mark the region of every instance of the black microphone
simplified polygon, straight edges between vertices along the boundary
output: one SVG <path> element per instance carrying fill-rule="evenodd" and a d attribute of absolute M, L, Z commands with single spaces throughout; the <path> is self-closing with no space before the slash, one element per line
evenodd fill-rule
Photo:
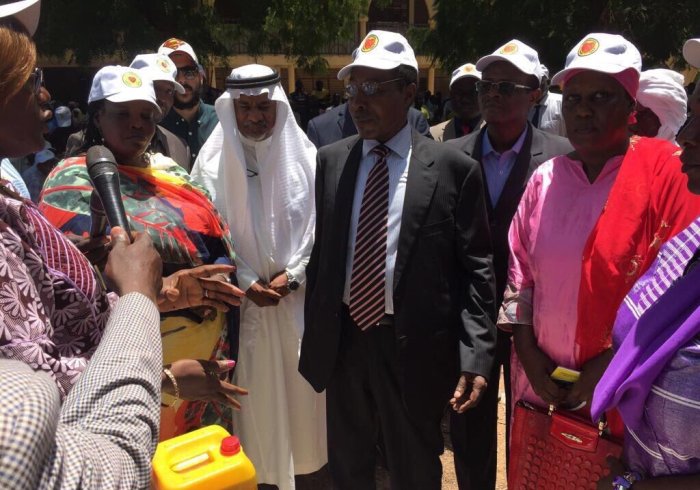
<path fill-rule="evenodd" d="M 88 174 L 95 190 L 99 196 L 108 221 L 111 227 L 119 226 L 126 232 L 131 242 L 131 235 L 130 228 L 121 197 L 118 168 L 114 156 L 110 150 L 99 144 L 88 149 L 86 161 Z"/>
<path fill-rule="evenodd" d="M 90 228 L 90 237 L 98 237 L 106 235 L 106 229 L 108 224 L 107 217 L 97 190 L 93 189 L 90 200 L 91 227 Z"/>

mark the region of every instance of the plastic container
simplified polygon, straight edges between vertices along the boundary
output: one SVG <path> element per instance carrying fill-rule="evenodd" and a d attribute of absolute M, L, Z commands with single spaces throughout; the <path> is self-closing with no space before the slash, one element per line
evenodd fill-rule
<path fill-rule="evenodd" d="M 213 425 L 161 442 L 158 446 L 153 459 L 153 489 L 166 490 L 257 490 L 257 485 L 255 468 L 243 451 L 238 438 L 229 434 L 223 427 Z"/>

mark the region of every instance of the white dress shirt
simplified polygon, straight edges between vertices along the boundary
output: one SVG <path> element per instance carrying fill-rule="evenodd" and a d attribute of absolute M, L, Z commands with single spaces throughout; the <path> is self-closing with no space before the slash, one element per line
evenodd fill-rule
<path fill-rule="evenodd" d="M 387 229 L 387 250 L 385 274 L 385 313 L 394 314 L 393 299 L 393 283 L 394 269 L 396 260 L 409 164 L 412 148 L 412 128 L 407 124 L 393 137 L 383 144 L 392 151 L 387 158 L 389 177 L 389 198 Z M 362 200 L 369 172 L 377 161 L 379 157 L 370 151 L 381 143 L 375 140 L 363 140 L 362 158 L 359 167 L 355 187 L 350 227 L 346 265 L 346 277 L 343 298 L 344 304 L 349 304 L 351 278 L 356 236 Z"/>

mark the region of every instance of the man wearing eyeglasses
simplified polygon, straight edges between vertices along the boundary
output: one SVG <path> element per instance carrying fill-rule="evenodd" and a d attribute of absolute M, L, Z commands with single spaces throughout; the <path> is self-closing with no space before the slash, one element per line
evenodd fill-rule
<path fill-rule="evenodd" d="M 304 475 L 316 472 L 327 463 L 324 396 L 315 392 L 297 371 L 303 323 L 305 272 L 313 242 L 315 219 L 313 192 L 316 150 L 296 122 L 289 102 L 283 90 L 278 72 L 264 65 L 253 64 L 236 67 L 226 79 L 226 91 L 214 103 L 221 122 L 202 148 L 191 172 L 193 179 L 208 189 L 216 207 L 227 220 L 236 251 L 238 285 L 247 293 L 241 304 L 238 365 L 234 374 L 235 381 L 250 386 L 250 396 L 244 401 L 240 412 L 234 412 L 234 427 L 255 467 L 259 484 L 274 485 L 280 490 L 294 490 L 295 475 Z"/>
<path fill-rule="evenodd" d="M 476 83 L 479 106 L 486 126 L 480 131 L 449 141 L 480 163 L 487 189 L 487 207 L 494 250 L 494 264 L 496 276 L 496 305 L 501 304 L 506 282 L 509 250 L 507 237 L 510 224 L 530 175 L 536 167 L 552 157 L 570 152 L 572 148 L 567 140 L 534 128 L 528 121 L 528 113 L 541 96 L 539 88 L 543 73 L 538 54 L 534 49 L 518 40 L 512 40 L 477 62 L 476 69 L 482 72 L 482 79 Z M 474 410 L 463 414 L 451 413 L 450 429 L 456 472 L 460 489 L 486 490 L 495 488 L 496 478 L 498 382 L 502 365 L 504 369 L 507 414 L 506 430 L 510 419 L 510 333 L 498 331 L 496 359 L 489 377 L 492 381 L 487 388 L 482 403 Z"/>
<path fill-rule="evenodd" d="M 407 114 L 417 91 L 418 66 L 413 50 L 401 34 L 376 30 L 369 33 L 355 52 L 353 62 L 339 71 L 338 78 L 347 80 L 348 107 L 359 134 L 319 149 L 316 178 L 316 225 L 315 242 L 308 267 L 304 333 L 299 370 L 318 392 L 326 389 L 329 465 L 336 489 L 375 488 L 376 446 L 380 432 L 393 489 L 438 490 L 441 484 L 443 441 L 440 423 L 446 404 L 461 412 L 477 405 L 490 371 L 495 340 L 492 256 L 482 179 L 478 163 L 451 146 L 439 144 L 417 133 L 408 122 Z"/>
<path fill-rule="evenodd" d="M 160 123 L 164 127 L 186 141 L 191 154 L 190 165 L 194 164 L 200 149 L 218 123 L 218 119 L 214 107 L 201 101 L 201 92 L 204 78 L 202 69 L 194 50 L 191 45 L 177 38 L 167 39 L 159 48 L 157 53 L 169 56 L 177 68 L 176 81 L 185 88 L 184 93 L 176 93 L 173 107 Z"/>
<path fill-rule="evenodd" d="M 450 83 L 450 104 L 452 108 L 453 117 L 430 128 L 430 132 L 436 141 L 445 141 L 457 138 L 475 131 L 480 127 L 482 120 L 477 98 L 476 84 L 481 78 L 481 74 L 472 63 L 465 63 L 453 71 Z"/>

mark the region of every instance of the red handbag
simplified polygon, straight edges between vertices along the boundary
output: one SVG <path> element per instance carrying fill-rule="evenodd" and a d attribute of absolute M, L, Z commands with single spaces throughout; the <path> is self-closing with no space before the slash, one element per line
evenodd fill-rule
<path fill-rule="evenodd" d="M 607 456 L 614 456 L 619 458 L 622 452 L 622 444 L 604 434 L 606 423 L 601 421 L 596 427 L 589 421 L 569 413 L 555 412 L 553 407 L 548 411 L 520 401 L 515 406 L 511 433 L 508 484 L 509 490 L 549 490 L 588 489 L 595 490 L 599 479 L 608 473 Z"/>

